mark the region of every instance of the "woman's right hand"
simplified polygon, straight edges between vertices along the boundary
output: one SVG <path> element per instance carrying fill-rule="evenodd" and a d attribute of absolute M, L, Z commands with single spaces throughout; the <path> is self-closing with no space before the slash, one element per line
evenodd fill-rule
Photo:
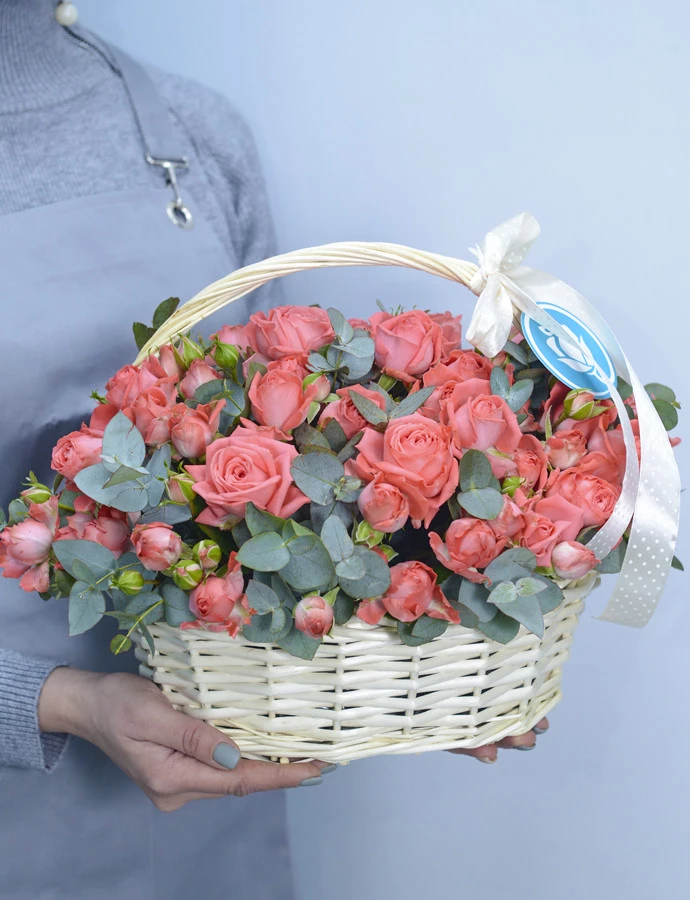
<path fill-rule="evenodd" d="M 92 742 L 107 754 L 145 793 L 160 811 L 173 811 L 192 800 L 217 798 L 228 795 L 246 796 L 254 792 L 294 787 L 303 783 L 316 784 L 326 763 L 320 762 L 283 764 L 241 759 L 238 746 L 211 725 L 174 710 L 169 700 L 154 683 L 143 677 L 124 673 L 102 674 L 59 666 L 48 676 L 41 692 L 38 708 L 39 726 L 42 731 L 71 733 Z"/>

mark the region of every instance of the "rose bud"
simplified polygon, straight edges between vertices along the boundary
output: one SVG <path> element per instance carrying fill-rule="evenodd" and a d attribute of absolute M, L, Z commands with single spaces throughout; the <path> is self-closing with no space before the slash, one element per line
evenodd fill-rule
<path fill-rule="evenodd" d="M 194 482 L 190 475 L 184 474 L 173 475 L 167 482 L 166 485 L 167 492 L 171 500 L 175 503 L 186 504 L 194 500 L 195 494 L 193 487 Z"/>
<path fill-rule="evenodd" d="M 189 599 L 190 610 L 197 618 L 209 623 L 225 623 L 234 610 L 236 602 L 242 599 L 244 588 L 244 579 L 240 565 L 235 559 L 236 555 L 233 551 L 228 564 L 228 572 L 224 578 L 213 575 L 208 575 L 203 583 L 198 585 L 192 592 Z"/>
<path fill-rule="evenodd" d="M 199 585 L 203 577 L 203 571 L 199 563 L 194 560 L 188 559 L 178 561 L 173 567 L 173 579 L 176 585 L 184 590 L 190 590 Z"/>
<path fill-rule="evenodd" d="M 232 344 L 225 343 L 216 338 L 212 351 L 212 354 L 217 364 L 222 368 L 229 371 L 233 371 L 237 365 L 240 355 L 238 347 Z"/>
<path fill-rule="evenodd" d="M 316 595 L 311 595 L 300 600 L 295 609 L 295 626 L 299 630 L 313 638 L 322 638 L 332 627 L 334 619 L 334 613 L 332 608 L 323 597 Z"/>
<path fill-rule="evenodd" d="M 42 563 L 48 559 L 53 540 L 53 536 L 50 529 L 47 525 L 32 518 L 26 518 L 16 525 L 6 528 L 0 535 L 0 568 L 4 568 L 4 577 L 19 578 L 28 568 Z"/>
<path fill-rule="evenodd" d="M 144 586 L 145 582 L 143 575 L 140 572 L 132 570 L 128 570 L 120 573 L 112 582 L 112 586 L 123 593 L 131 596 L 140 592 Z"/>
<path fill-rule="evenodd" d="M 220 376 L 218 372 L 212 368 L 203 359 L 195 359 L 191 364 L 187 373 L 180 383 L 179 388 L 181 394 L 187 399 L 192 398 L 199 387 L 204 384 L 214 380 L 220 380 Z"/>
<path fill-rule="evenodd" d="M 45 502 L 52 496 L 52 491 L 45 485 L 37 482 L 32 484 L 29 488 L 21 492 L 21 497 L 28 503 L 32 503 L 41 504 Z"/>
<path fill-rule="evenodd" d="M 149 524 L 137 525 L 133 530 L 131 538 L 135 553 L 144 567 L 152 571 L 162 571 L 169 568 L 178 561 L 182 550 L 182 541 L 179 535 L 172 530 L 172 526 L 166 523 L 154 522 Z"/>
<path fill-rule="evenodd" d="M 181 343 L 177 347 L 178 353 L 187 367 L 191 367 L 192 363 L 197 360 L 203 360 L 206 354 L 203 347 L 199 344 L 193 341 L 186 335 L 182 337 Z"/>
<path fill-rule="evenodd" d="M 194 546 L 193 551 L 195 557 L 199 562 L 202 568 L 207 571 L 214 569 L 218 566 L 222 558 L 222 551 L 218 544 L 211 540 L 206 539 L 199 542 Z"/>
<path fill-rule="evenodd" d="M 556 545 L 552 552 L 551 561 L 556 575 L 561 578 L 573 580 L 581 578 L 590 572 L 599 562 L 592 551 L 582 544 L 576 541 L 565 541 Z"/>

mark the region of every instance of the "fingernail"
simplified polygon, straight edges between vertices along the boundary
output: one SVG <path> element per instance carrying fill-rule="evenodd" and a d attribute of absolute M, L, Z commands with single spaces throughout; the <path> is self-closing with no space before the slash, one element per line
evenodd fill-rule
<path fill-rule="evenodd" d="M 492 764 L 496 762 L 498 757 L 492 758 L 484 756 L 476 756 L 478 757 L 474 757 L 480 762 L 486 764 Z"/>
<path fill-rule="evenodd" d="M 513 748 L 522 751 L 530 751 L 536 748 L 536 744 L 537 743 L 530 745 L 525 744 L 517 745 Z"/>
<path fill-rule="evenodd" d="M 241 755 L 240 750 L 228 743 L 219 743 L 213 753 L 213 758 L 216 763 L 228 769 L 234 769 L 240 761 Z"/>
<path fill-rule="evenodd" d="M 539 735 L 543 734 L 547 731 L 549 726 L 548 726 L 544 728 L 540 728 L 537 726 L 533 726 L 532 730 L 534 734 Z"/>
<path fill-rule="evenodd" d="M 313 776 L 302 781 L 299 786 L 310 786 L 317 785 L 322 783 L 322 776 Z"/>
<path fill-rule="evenodd" d="M 324 766 L 321 770 L 321 774 L 328 774 L 334 771 L 338 768 L 338 764 L 332 763 Z"/>

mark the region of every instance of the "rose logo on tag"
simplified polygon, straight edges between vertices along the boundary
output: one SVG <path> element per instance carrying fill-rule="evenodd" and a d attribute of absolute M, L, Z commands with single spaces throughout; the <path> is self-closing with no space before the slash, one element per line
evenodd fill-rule
<path fill-rule="evenodd" d="M 596 334 L 579 318 L 563 308 L 551 303 L 539 303 L 540 308 L 549 314 L 573 339 L 567 345 L 545 327 L 523 313 L 521 319 L 522 333 L 534 353 L 548 370 L 569 387 L 591 391 L 595 398 L 610 398 L 610 390 L 607 381 L 616 385 L 616 374 L 611 358 Z"/>

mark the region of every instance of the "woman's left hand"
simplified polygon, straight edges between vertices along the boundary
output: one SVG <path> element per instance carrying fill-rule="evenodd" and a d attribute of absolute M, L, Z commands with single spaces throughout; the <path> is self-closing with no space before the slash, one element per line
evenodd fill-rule
<path fill-rule="evenodd" d="M 494 763 L 498 759 L 498 748 L 530 750 L 535 747 L 538 735 L 546 731 L 549 726 L 548 718 L 542 718 L 533 729 L 525 734 L 508 737 L 496 743 L 490 744 L 474 749 L 452 749 L 446 752 L 471 756 L 484 763 Z"/>

